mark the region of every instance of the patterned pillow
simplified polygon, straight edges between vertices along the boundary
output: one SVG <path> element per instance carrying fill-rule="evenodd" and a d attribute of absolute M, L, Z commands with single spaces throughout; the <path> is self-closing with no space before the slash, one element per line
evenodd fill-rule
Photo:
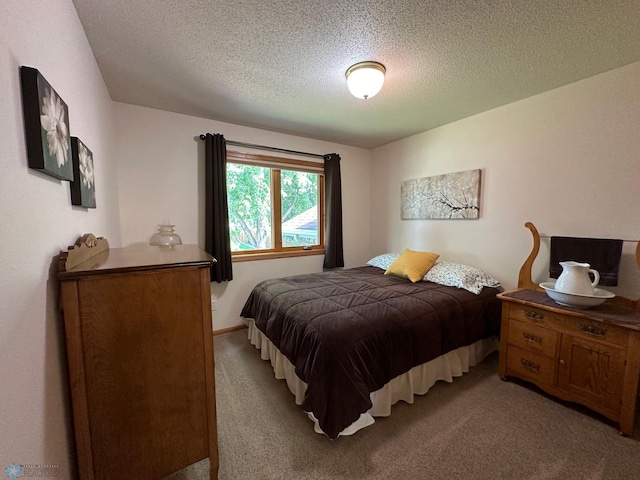
<path fill-rule="evenodd" d="M 366 265 L 368 265 L 380 268 L 386 271 L 399 257 L 401 255 L 398 253 L 386 253 L 377 256 L 369 260 Z"/>
<path fill-rule="evenodd" d="M 500 283 L 484 271 L 478 269 L 467 265 L 447 262 L 438 262 L 427 272 L 423 279 L 429 281 L 443 285 L 456 287 L 465 289 L 477 295 L 481 292 L 484 286 L 491 287 L 499 287 Z"/>

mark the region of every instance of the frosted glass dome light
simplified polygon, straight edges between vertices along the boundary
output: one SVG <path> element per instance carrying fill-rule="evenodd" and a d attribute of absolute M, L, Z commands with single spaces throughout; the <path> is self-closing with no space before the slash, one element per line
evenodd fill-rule
<path fill-rule="evenodd" d="M 368 61 L 355 64 L 348 68 L 345 75 L 347 80 L 347 84 L 350 91 L 355 97 L 363 99 L 373 98 L 382 88 L 384 81 L 386 69 L 383 65 L 377 62 Z"/>

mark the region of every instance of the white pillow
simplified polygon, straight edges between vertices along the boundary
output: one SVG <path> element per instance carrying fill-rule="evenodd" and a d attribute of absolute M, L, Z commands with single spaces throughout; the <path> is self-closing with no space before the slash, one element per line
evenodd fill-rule
<path fill-rule="evenodd" d="M 437 262 L 422 279 L 443 285 L 456 287 L 465 289 L 477 295 L 481 292 L 483 287 L 499 287 L 500 283 L 484 271 L 478 269 L 467 265 L 447 262 Z"/>
<path fill-rule="evenodd" d="M 400 253 L 386 253 L 377 256 L 369 260 L 366 265 L 368 265 L 380 268 L 386 271 L 391 265 L 393 263 L 400 257 Z"/>

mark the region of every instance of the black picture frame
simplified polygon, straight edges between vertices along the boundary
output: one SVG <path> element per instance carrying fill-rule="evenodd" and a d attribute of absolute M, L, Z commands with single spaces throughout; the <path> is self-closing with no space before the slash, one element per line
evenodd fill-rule
<path fill-rule="evenodd" d="M 20 71 L 27 155 L 29 167 L 59 179 L 69 181 L 73 180 L 73 170 L 71 156 L 71 148 L 68 106 L 36 68 L 21 66 Z"/>
<path fill-rule="evenodd" d="M 88 208 L 96 208 L 94 166 L 92 153 L 81 140 L 76 137 L 71 137 L 71 153 L 74 179 L 70 184 L 72 205 L 80 206 Z"/>

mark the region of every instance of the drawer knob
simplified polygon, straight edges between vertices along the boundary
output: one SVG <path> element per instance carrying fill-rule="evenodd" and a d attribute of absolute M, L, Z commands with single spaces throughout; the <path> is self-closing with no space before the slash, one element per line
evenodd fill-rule
<path fill-rule="evenodd" d="M 543 320 L 544 318 L 544 314 L 542 313 L 530 310 L 525 310 L 524 313 L 526 318 L 536 321 Z"/>
<path fill-rule="evenodd" d="M 607 330 L 606 329 L 591 325 L 581 324 L 580 329 L 584 332 L 590 335 L 595 336 L 601 337 L 605 335 Z"/>
<path fill-rule="evenodd" d="M 540 365 L 539 364 L 523 358 L 521 358 L 521 362 L 525 368 L 534 371 L 538 373 L 540 369 Z"/>
<path fill-rule="evenodd" d="M 523 336 L 527 341 L 534 342 L 540 344 L 542 344 L 542 337 L 537 336 L 526 332 L 523 332 Z"/>

